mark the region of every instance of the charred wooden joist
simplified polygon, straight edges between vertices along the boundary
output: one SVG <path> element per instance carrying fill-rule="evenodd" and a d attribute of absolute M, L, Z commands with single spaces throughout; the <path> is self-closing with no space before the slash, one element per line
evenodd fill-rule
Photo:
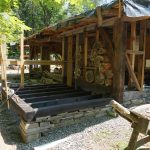
<path fill-rule="evenodd" d="M 41 117 L 51 115 L 55 115 L 66 112 L 78 111 L 78 110 L 86 108 L 91 108 L 99 106 L 103 106 L 107 104 L 108 104 L 111 99 L 109 98 L 101 98 L 101 95 L 93 95 L 89 92 L 86 92 L 82 90 L 76 90 L 65 85 L 61 85 L 58 84 L 54 85 L 43 85 L 31 86 L 27 86 L 17 92 L 16 93 L 16 94 L 12 96 L 10 102 L 11 108 L 19 114 L 25 121 L 29 122 L 34 120 L 38 117 Z"/>

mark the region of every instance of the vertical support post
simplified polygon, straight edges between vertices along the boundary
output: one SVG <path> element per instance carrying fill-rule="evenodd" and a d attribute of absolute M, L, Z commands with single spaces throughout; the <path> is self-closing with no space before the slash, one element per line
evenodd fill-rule
<path fill-rule="evenodd" d="M 137 130 L 133 128 L 132 134 L 130 138 L 129 144 L 128 145 L 127 150 L 135 150 L 136 148 L 136 144 L 138 137 L 139 133 L 140 132 L 136 131 Z"/>
<path fill-rule="evenodd" d="M 144 76 L 145 62 L 145 55 L 146 41 L 146 21 L 144 20 L 140 22 L 140 37 L 139 42 L 140 40 L 139 47 L 139 51 L 142 51 L 143 53 L 143 55 L 142 56 L 138 56 L 138 78 L 137 76 L 140 86 L 141 86 L 141 90 L 143 90 L 144 80 Z"/>
<path fill-rule="evenodd" d="M 114 74 L 113 79 L 113 94 L 115 98 L 118 102 L 122 102 L 123 98 L 124 85 L 125 71 L 125 57 L 126 41 L 126 32 L 127 34 L 126 28 L 126 24 L 120 19 L 119 19 L 115 22 L 114 26 L 114 30 L 113 34 L 114 40 L 114 59 L 113 70 Z"/>
<path fill-rule="evenodd" d="M 100 34 L 99 29 L 96 29 L 96 41 L 99 41 L 99 38 Z"/>
<path fill-rule="evenodd" d="M 1 64 L 2 68 L 1 73 L 2 79 L 1 77 L 2 83 L 2 87 L 6 88 L 5 89 L 6 95 L 7 96 L 6 99 L 8 99 L 8 93 L 7 78 L 7 54 L 6 53 L 7 49 L 6 40 L 6 36 L 3 35 L 2 38 L 3 42 L 2 40 L 1 47 L 1 52 L 0 50 L 1 54 Z M 9 102 L 7 102 L 8 107 L 9 109 Z"/>
<path fill-rule="evenodd" d="M 118 17 L 121 18 L 122 12 L 122 5 L 121 0 L 119 0 L 119 5 L 118 12 L 119 10 L 118 15 Z"/>
<path fill-rule="evenodd" d="M 76 34 L 76 45 L 75 58 L 75 68 L 77 69 L 79 66 L 78 62 L 78 58 L 77 58 L 79 54 L 78 55 L 79 51 L 79 38 L 80 38 L 79 34 L 80 33 Z M 77 88 L 77 82 L 75 78 L 75 88 Z"/>
<path fill-rule="evenodd" d="M 72 56 L 72 52 L 73 44 L 72 46 L 73 42 L 73 38 L 74 37 L 70 36 L 68 38 L 68 54 L 67 59 L 68 57 L 67 64 L 67 84 L 70 88 L 72 86 L 72 82 L 73 70 L 73 63 L 72 58 L 73 60 Z"/>
<path fill-rule="evenodd" d="M 136 49 L 136 22 L 132 22 L 131 25 L 131 44 L 130 42 L 131 46 L 131 50 L 135 51 Z M 131 62 L 133 70 L 134 70 L 135 62 L 135 54 L 132 54 L 131 58 Z"/>
<path fill-rule="evenodd" d="M 85 77 L 85 73 L 87 65 L 88 51 L 88 39 L 87 32 L 85 32 L 84 35 L 84 68 L 83 73 Z"/>
<path fill-rule="evenodd" d="M 102 14 L 102 10 L 100 6 L 99 5 L 96 9 L 97 17 L 98 21 L 97 25 L 98 23 L 98 27 L 100 27 L 102 25 L 103 19 Z"/>
<path fill-rule="evenodd" d="M 62 60 L 60 60 L 64 62 L 65 56 L 65 37 L 63 37 L 62 40 Z M 64 80 L 64 68 L 65 64 L 63 62 L 62 69 L 62 76 Z"/>
<path fill-rule="evenodd" d="M 40 46 L 40 60 L 42 60 L 42 46 Z M 41 64 L 40 69 L 42 72 L 42 66 Z"/>
<path fill-rule="evenodd" d="M 20 63 L 21 71 L 21 81 L 20 86 L 23 87 L 24 87 L 24 31 L 22 30 L 20 44 L 20 55 L 21 65 Z"/>

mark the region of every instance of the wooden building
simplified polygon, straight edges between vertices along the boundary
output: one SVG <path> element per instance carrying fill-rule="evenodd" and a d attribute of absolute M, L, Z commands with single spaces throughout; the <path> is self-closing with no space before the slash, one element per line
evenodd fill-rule
<path fill-rule="evenodd" d="M 28 142 L 33 139 L 39 138 L 42 132 L 46 131 L 57 123 L 63 123 L 64 120 L 73 120 L 83 115 L 96 114 L 97 112 L 101 113 L 101 107 L 107 105 L 111 99 L 114 99 L 121 103 L 123 102 L 123 97 L 125 85 L 128 85 L 129 89 L 134 87 L 136 90 L 141 91 L 143 90 L 145 71 L 149 74 L 150 62 L 149 64 L 150 56 L 149 42 L 150 40 L 149 32 L 150 34 L 149 21 L 150 12 L 146 8 L 150 6 L 150 2 L 146 0 L 146 4 L 139 1 L 119 0 L 110 0 L 94 9 L 59 22 L 54 26 L 50 26 L 43 29 L 39 32 L 25 39 L 25 44 L 30 45 L 30 60 L 23 60 L 23 44 L 21 47 L 21 61 L 12 61 L 9 63 L 16 63 L 21 65 L 21 86 L 23 86 L 24 78 L 24 65 L 30 65 L 30 70 L 32 70 L 33 65 L 40 65 L 42 73 L 45 71 L 50 72 L 50 65 L 60 65 L 62 69 L 61 74 L 64 84 L 31 86 L 26 86 L 15 94 L 10 99 L 10 107 L 20 115 L 22 120 L 20 124 L 21 133 L 24 141 Z M 57 54 L 61 55 L 61 60 L 50 60 L 50 54 Z M 6 90 L 3 88 L 3 96 L 6 97 Z M 22 39 L 20 43 L 24 43 Z M 146 9 L 140 9 L 141 7 Z"/>
<path fill-rule="evenodd" d="M 47 27 L 42 30 L 38 33 L 27 38 L 26 41 L 30 46 L 31 56 L 31 60 L 35 59 L 39 52 L 42 60 L 49 60 L 49 53 L 56 53 L 61 54 L 62 61 L 56 62 L 56 64 L 61 64 L 63 69 L 62 73 L 64 81 L 67 85 L 92 91 L 97 93 L 106 94 L 110 94 L 116 99 L 121 102 L 123 98 L 123 94 L 125 83 L 129 87 L 134 87 L 138 90 L 142 92 L 144 83 L 144 69 L 148 73 L 150 56 L 149 43 L 149 15 L 142 13 L 144 14 L 139 15 L 137 11 L 137 16 L 128 17 L 125 7 L 130 7 L 131 5 L 129 1 L 114 1 L 110 4 L 103 4 L 100 8 L 100 6 L 95 9 L 73 17 L 67 20 L 61 21 L 54 26 Z M 134 3 L 137 8 L 139 4 Z"/>

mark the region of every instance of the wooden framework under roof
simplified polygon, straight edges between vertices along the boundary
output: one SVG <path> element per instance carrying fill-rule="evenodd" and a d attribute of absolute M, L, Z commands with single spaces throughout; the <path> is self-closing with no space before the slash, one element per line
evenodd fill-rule
<path fill-rule="evenodd" d="M 146 38 L 146 29 L 148 22 L 149 16 L 135 17 L 129 17 L 124 14 L 123 7 L 123 2 L 120 0 L 116 4 L 107 9 L 103 9 L 100 7 L 98 7 L 94 10 L 90 11 L 85 15 L 84 13 L 70 18 L 66 20 L 61 21 L 54 26 L 47 27 L 42 30 L 38 33 L 31 36 L 25 39 L 25 43 L 29 43 L 31 54 L 34 50 L 34 54 L 30 58 L 30 60 L 24 60 L 18 61 L 8 60 L 8 63 L 22 65 L 22 67 L 26 64 L 30 65 L 35 64 L 44 65 L 57 64 L 62 65 L 64 78 L 66 78 L 66 82 L 68 86 L 74 86 L 76 85 L 74 72 L 76 63 L 76 52 L 81 48 L 83 49 L 82 58 L 83 58 L 82 71 L 85 81 L 86 70 L 90 68 L 88 65 L 89 60 L 88 59 L 89 55 L 88 48 L 90 40 L 95 39 L 95 42 L 101 42 L 102 39 L 105 48 L 108 52 L 107 53 L 110 60 L 108 61 L 111 63 L 113 74 L 113 83 L 111 88 L 111 93 L 114 93 L 116 99 L 121 101 L 124 87 L 124 83 L 125 63 L 131 78 L 130 80 L 130 84 L 134 84 L 137 90 L 141 91 L 143 87 L 144 77 L 145 52 L 146 44 L 145 45 Z M 49 52 L 62 54 L 62 61 L 50 61 L 48 57 Z M 135 40 L 137 36 L 135 32 L 138 32 L 138 36 L 140 40 L 139 50 L 134 50 L 135 44 Z M 36 60 L 36 56 L 39 52 L 43 56 L 43 60 Z M 136 62 L 135 57 L 139 57 L 138 58 L 139 67 L 135 69 L 134 64 L 135 66 Z M 23 69 L 21 77 L 23 77 Z M 136 70 L 137 73 L 133 72 Z M 23 85 L 23 78 L 22 82 Z"/>

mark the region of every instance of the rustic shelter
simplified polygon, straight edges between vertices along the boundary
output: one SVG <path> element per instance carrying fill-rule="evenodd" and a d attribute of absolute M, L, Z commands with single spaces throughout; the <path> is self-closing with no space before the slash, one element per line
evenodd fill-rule
<path fill-rule="evenodd" d="M 101 2 L 101 4 L 94 9 L 59 22 L 56 25 L 47 27 L 43 29 L 39 32 L 25 39 L 25 44 L 30 45 L 30 60 L 23 60 L 23 40 L 21 48 L 22 50 L 21 60 L 10 62 L 15 64 L 16 63 L 21 65 L 21 86 L 24 86 L 24 65 L 30 65 L 30 74 L 32 69 L 40 66 L 41 72 L 51 72 L 51 65 L 61 65 L 58 78 L 62 78 L 62 83 L 53 85 L 26 86 L 10 98 L 10 107 L 20 115 L 22 120 L 20 124 L 21 132 L 22 136 L 26 142 L 37 138 L 46 130 L 65 120 L 75 119 L 78 116 L 89 115 L 89 108 L 92 114 L 100 113 L 100 108 L 108 103 L 113 98 L 122 103 L 125 85 L 132 89 L 135 88 L 139 91 L 143 90 L 145 72 L 149 73 L 150 63 L 150 52 L 149 47 L 150 35 L 149 21 L 150 13 L 150 2 L 147 0 L 140 1 L 134 0 L 133 1 L 127 0 L 106 0 Z M 61 60 L 50 60 L 50 54 L 60 55 Z M 4 98 L 6 96 L 5 87 L 3 92 Z M 38 128 L 38 130 L 34 130 L 34 128 Z M 68 115 L 66 116 L 66 111 Z"/>

